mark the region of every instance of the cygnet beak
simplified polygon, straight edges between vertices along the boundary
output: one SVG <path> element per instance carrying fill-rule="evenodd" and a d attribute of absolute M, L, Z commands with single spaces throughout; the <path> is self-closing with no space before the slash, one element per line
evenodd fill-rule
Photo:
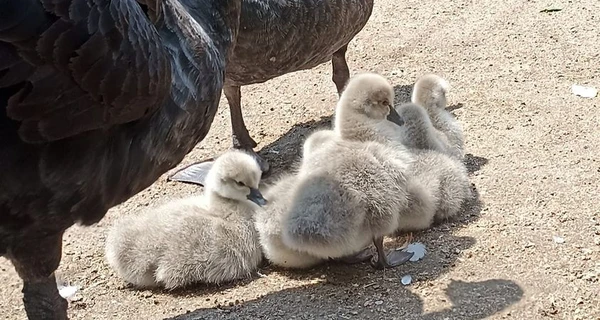
<path fill-rule="evenodd" d="M 250 188 L 250 193 L 247 197 L 247 199 L 255 203 L 260 206 L 264 206 L 267 202 L 268 201 L 264 198 L 259 190 L 254 188 Z"/>
<path fill-rule="evenodd" d="M 393 106 L 390 106 L 390 112 L 387 117 L 387 120 L 392 122 L 400 126 L 404 125 L 404 121 L 400 115 L 397 112 Z"/>

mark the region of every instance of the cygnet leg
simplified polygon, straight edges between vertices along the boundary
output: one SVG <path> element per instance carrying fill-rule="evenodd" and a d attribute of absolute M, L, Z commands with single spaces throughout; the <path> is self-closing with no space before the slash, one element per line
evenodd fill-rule
<path fill-rule="evenodd" d="M 244 121 L 241 109 L 241 93 L 240 86 L 236 86 L 228 84 L 224 84 L 223 90 L 228 102 L 230 111 L 232 128 L 233 147 L 245 151 L 252 156 L 256 160 L 260 167 L 262 172 L 264 173 L 268 172 L 270 168 L 268 162 L 261 157 L 252 149 L 258 145 L 251 137 L 244 122 Z M 212 159 L 207 159 L 200 162 L 205 162 L 212 161 Z"/>
<path fill-rule="evenodd" d="M 353 264 L 362 263 L 371 260 L 373 257 L 373 255 L 370 247 L 368 247 L 353 255 L 343 257 L 335 259 L 334 260 L 344 263 L 349 264 Z"/>
<path fill-rule="evenodd" d="M 409 232 L 406 237 L 406 239 L 404 243 L 404 245 L 408 246 L 409 245 L 412 243 L 414 236 L 413 237 L 413 232 Z"/>
<path fill-rule="evenodd" d="M 385 252 L 383 245 L 383 237 L 374 238 L 373 242 L 377 249 L 378 257 L 376 262 L 371 265 L 377 269 L 392 268 L 396 267 L 410 260 L 414 253 L 397 250 L 394 250 L 388 253 Z"/>
<path fill-rule="evenodd" d="M 350 74 L 345 55 L 347 50 L 347 44 L 333 54 L 332 58 L 332 62 L 333 72 L 332 79 L 336 86 L 339 95 L 341 95 L 344 88 L 349 78 Z"/>

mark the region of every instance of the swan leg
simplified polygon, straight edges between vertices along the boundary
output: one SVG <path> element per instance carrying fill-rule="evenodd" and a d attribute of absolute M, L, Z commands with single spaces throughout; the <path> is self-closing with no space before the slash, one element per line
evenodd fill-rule
<path fill-rule="evenodd" d="M 397 250 L 394 250 L 388 253 L 385 252 L 383 245 L 383 237 L 374 238 L 373 242 L 377 249 L 378 256 L 376 262 L 372 263 L 372 266 L 377 269 L 393 268 L 398 266 L 410 260 L 414 253 Z"/>
<path fill-rule="evenodd" d="M 332 62 L 333 72 L 332 79 L 336 86 L 339 95 L 341 95 L 343 90 L 345 86 L 348 81 L 350 75 L 348 66 L 345 55 L 347 50 L 347 44 L 333 54 L 332 58 Z"/>
<path fill-rule="evenodd" d="M 240 86 L 235 86 L 227 84 L 223 86 L 223 90 L 228 102 L 230 111 L 232 128 L 233 148 L 240 149 L 245 151 L 255 158 L 260 167 L 262 172 L 264 173 L 268 172 L 270 168 L 268 162 L 257 154 L 253 149 L 258 145 L 251 137 L 244 121 L 241 109 L 241 91 Z"/>
<path fill-rule="evenodd" d="M 56 235 L 46 236 L 42 239 L 32 236 L 22 243 L 18 244 L 10 250 L 8 257 L 14 265 L 17 272 L 23 281 L 23 301 L 28 319 L 68 319 L 67 312 L 68 302 L 60 296 L 58 289 L 54 272 L 60 264 L 62 247 L 62 232 Z M 42 234 L 41 230 L 38 234 Z"/>
<path fill-rule="evenodd" d="M 373 255 L 371 252 L 371 248 L 368 247 L 353 255 L 343 257 L 339 258 L 333 260 L 348 264 L 353 264 L 362 263 L 368 261 L 372 259 Z"/>

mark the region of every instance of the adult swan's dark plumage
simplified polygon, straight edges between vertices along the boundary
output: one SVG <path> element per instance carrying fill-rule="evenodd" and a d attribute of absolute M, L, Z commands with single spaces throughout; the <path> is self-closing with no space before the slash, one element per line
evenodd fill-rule
<path fill-rule="evenodd" d="M 288 73 L 312 68 L 331 60 L 333 68 L 333 80 L 340 95 L 349 77 L 349 69 L 345 57 L 348 44 L 363 28 L 371 16 L 374 0 L 243 0 L 238 39 L 227 66 L 226 81 L 223 89 L 230 107 L 233 141 L 233 146 L 248 152 L 256 158 L 264 172 L 269 170 L 269 164 L 252 150 L 257 145 L 250 135 L 245 125 L 242 115 L 240 87 L 263 82 Z M 206 175 L 207 163 L 201 163 L 173 176 L 173 180 L 197 183 L 202 184 L 202 179 L 194 176 L 200 172 Z"/>
<path fill-rule="evenodd" d="M 224 79 L 225 63 L 239 24 L 240 0 L 234 0 L 128 0 L 2 0 L 0 4 L 0 173 L 0 254 L 11 260 L 23 281 L 24 305 L 30 319 L 66 319 L 66 301 L 59 296 L 53 273 L 60 263 L 63 232 L 76 222 L 88 225 L 99 221 L 110 207 L 120 203 L 152 184 L 160 175 L 176 165 L 206 135 L 216 112 Z"/>

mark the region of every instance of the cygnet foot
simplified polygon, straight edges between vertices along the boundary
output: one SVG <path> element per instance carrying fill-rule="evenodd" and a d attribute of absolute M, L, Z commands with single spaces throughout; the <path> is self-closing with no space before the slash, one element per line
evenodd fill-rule
<path fill-rule="evenodd" d="M 370 248 L 366 248 L 353 255 L 343 257 L 335 259 L 332 259 L 332 260 L 341 262 L 347 264 L 356 264 L 365 262 L 371 260 L 373 257 L 373 255 Z"/>
<path fill-rule="evenodd" d="M 415 253 L 396 250 L 394 250 L 388 253 L 386 253 L 383 247 L 383 237 L 372 240 L 377 249 L 378 256 L 376 261 L 372 262 L 372 266 L 376 269 L 394 268 L 410 260 Z"/>

